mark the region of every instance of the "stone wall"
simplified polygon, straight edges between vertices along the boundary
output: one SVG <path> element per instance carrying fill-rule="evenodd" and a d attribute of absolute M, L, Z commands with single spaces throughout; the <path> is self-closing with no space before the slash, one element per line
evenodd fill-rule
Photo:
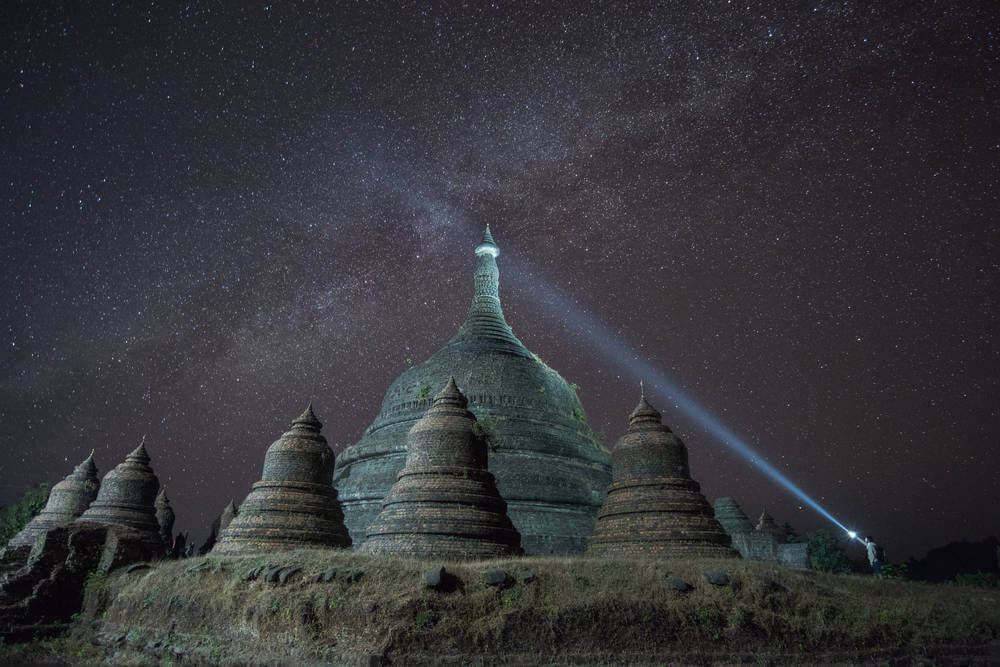
<path fill-rule="evenodd" d="M 725 530 L 732 539 L 732 545 L 744 559 L 767 562 L 792 569 L 809 570 L 808 548 L 806 543 L 785 543 L 780 541 L 766 528 L 754 528 L 735 501 L 729 497 L 718 499 L 714 506 L 716 515 Z"/>

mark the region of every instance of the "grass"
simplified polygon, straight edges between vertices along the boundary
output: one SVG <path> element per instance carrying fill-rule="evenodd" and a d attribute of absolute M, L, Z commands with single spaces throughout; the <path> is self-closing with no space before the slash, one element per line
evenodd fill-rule
<path fill-rule="evenodd" d="M 145 571 L 112 574 L 99 590 L 90 591 L 77 634 L 47 643 L 46 653 L 73 663 L 105 660 L 113 662 L 170 661 L 177 652 L 194 661 L 259 663 L 350 662 L 372 655 L 411 662 L 472 659 L 488 662 L 528 662 L 761 661 L 766 662 L 863 661 L 906 656 L 983 654 L 1000 636 L 1000 591 L 773 569 L 759 563 L 727 560 L 660 561 L 644 559 L 530 558 L 444 565 L 461 582 L 452 593 L 424 588 L 421 574 L 432 564 L 381 558 L 351 552 L 304 550 L 258 556 L 233 556 L 165 562 Z M 283 585 L 243 579 L 246 572 L 260 565 L 300 566 L 303 571 Z M 316 583 L 316 576 L 328 567 L 363 569 L 362 578 Z M 487 566 L 505 568 L 512 583 L 502 588 L 487 587 L 480 574 Z M 732 579 L 727 587 L 712 586 L 704 576 L 711 569 L 723 569 Z M 695 586 L 690 593 L 679 593 L 670 586 L 674 576 Z M 187 571 L 203 559 L 208 565 L 202 571 Z M 100 647 L 88 641 L 97 634 Z"/>

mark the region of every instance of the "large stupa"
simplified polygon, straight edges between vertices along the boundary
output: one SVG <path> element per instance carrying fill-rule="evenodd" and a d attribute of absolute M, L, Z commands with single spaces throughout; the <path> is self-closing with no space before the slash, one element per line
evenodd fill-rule
<path fill-rule="evenodd" d="M 353 543 L 359 546 L 405 462 L 407 433 L 433 403 L 433 394 L 454 376 L 489 443 L 489 468 L 507 505 L 507 512 L 520 535 L 522 547 L 528 555 L 583 553 L 610 478 L 610 454 L 596 439 L 585 422 L 582 406 L 573 388 L 520 342 L 504 319 L 498 292 L 499 273 L 496 260 L 500 252 L 488 229 L 476 249 L 475 292 L 469 314 L 456 335 L 427 360 L 408 369 L 391 384 L 377 417 L 358 443 L 344 450 L 337 459 L 334 478 Z"/>

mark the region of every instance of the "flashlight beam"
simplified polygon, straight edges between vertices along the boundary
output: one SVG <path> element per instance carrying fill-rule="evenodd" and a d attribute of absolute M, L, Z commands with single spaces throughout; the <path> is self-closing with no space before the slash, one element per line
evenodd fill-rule
<path fill-rule="evenodd" d="M 652 380 L 653 386 L 672 399 L 675 406 L 689 416 L 714 437 L 789 491 L 796 497 L 847 533 L 851 532 L 846 526 L 749 446 L 742 438 L 710 413 L 655 367 L 643 360 L 637 352 L 623 344 L 596 320 L 573 306 L 569 297 L 529 269 L 518 258 L 508 256 L 506 263 L 512 269 L 503 273 L 521 285 L 524 291 L 544 307 L 555 313 L 569 325 L 569 330 L 626 371 L 636 380 Z"/>

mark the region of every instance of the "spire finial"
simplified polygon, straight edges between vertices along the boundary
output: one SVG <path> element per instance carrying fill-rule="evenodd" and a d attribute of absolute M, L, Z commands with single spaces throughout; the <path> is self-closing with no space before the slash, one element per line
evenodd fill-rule
<path fill-rule="evenodd" d="M 322 427 L 322 424 L 315 415 L 313 409 L 311 400 L 303 413 L 297 418 L 293 420 L 293 428 L 301 426 L 318 430 Z"/>
<path fill-rule="evenodd" d="M 495 258 L 499 255 L 499 249 L 494 240 L 487 224 L 482 241 L 475 249 L 475 254 L 478 256 L 487 253 L 491 255 Z"/>
<path fill-rule="evenodd" d="M 645 399 L 644 388 L 643 380 L 640 380 L 640 387 L 641 399 Z"/>
<path fill-rule="evenodd" d="M 468 400 L 461 391 L 458 386 L 454 376 L 451 376 L 445 387 L 435 395 L 434 400 L 433 408 L 443 407 L 447 405 L 456 405 L 463 408 L 467 406 Z"/>
<path fill-rule="evenodd" d="M 126 458 L 144 459 L 144 462 L 149 463 L 150 458 L 144 446 L 146 435 L 144 434 L 139 444 Z"/>

